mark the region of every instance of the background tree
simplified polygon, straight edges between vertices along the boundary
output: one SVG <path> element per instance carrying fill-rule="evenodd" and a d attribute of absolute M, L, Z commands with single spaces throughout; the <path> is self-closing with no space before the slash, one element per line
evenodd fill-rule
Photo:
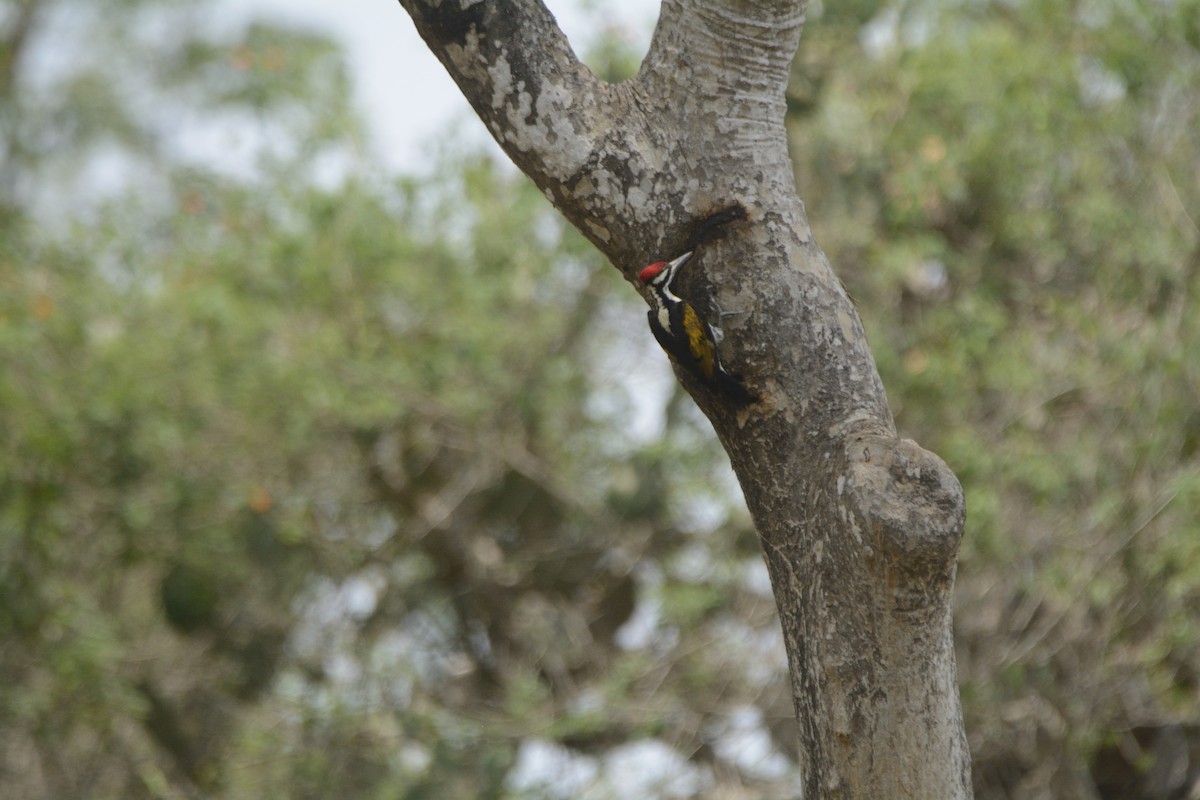
<path fill-rule="evenodd" d="M 793 797 L 798 778 L 786 660 L 765 566 L 708 423 L 681 392 L 644 327 L 644 307 L 527 182 L 461 145 L 444 145 L 429 179 L 382 175 L 352 108 L 341 53 L 321 36 L 262 23 L 241 32 L 214 25 L 209 4 L 39 0 L 0 12 L 4 203 L 0 234 L 0 702 L 0 797 Z M 1200 471 L 1197 299 L 1197 5 L 875 3 L 813 7 L 787 92 L 792 156 L 816 234 L 859 304 L 900 431 L 943 453 L 961 477 L 969 508 L 955 610 L 958 659 L 977 798 L 1187 798 L 1196 778 Z M 616 82 L 638 68 L 616 28 L 585 59 L 598 76 Z"/>

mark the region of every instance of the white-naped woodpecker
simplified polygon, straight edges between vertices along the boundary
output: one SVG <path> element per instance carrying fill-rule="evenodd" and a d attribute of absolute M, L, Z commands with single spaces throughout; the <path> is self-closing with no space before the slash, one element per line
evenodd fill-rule
<path fill-rule="evenodd" d="M 673 361 L 697 378 L 706 386 L 716 391 L 738 406 L 746 406 L 758 399 L 744 387 L 739 379 L 727 372 L 721 363 L 717 347 L 723 336 L 721 329 L 708 323 L 691 303 L 674 294 L 671 285 L 680 268 L 692 258 L 694 251 L 689 251 L 669 262 L 660 261 L 649 264 L 639 273 L 639 279 L 651 289 L 652 307 L 648 313 L 649 325 L 655 338 Z"/>

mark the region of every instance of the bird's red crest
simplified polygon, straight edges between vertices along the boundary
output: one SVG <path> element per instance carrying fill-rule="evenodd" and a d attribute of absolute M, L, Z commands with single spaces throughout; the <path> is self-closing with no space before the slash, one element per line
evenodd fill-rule
<path fill-rule="evenodd" d="M 642 269 L 639 275 L 639 279 L 644 283 L 648 283 L 652 280 L 667 267 L 667 262 L 659 261 L 651 264 Z"/>

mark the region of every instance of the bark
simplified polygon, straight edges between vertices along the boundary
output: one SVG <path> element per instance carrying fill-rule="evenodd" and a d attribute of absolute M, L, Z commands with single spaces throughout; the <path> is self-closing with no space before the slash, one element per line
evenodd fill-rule
<path fill-rule="evenodd" d="M 400 0 L 420 33 L 509 156 L 636 287 L 637 271 L 651 260 L 677 255 L 697 221 L 720 209 L 740 204 L 749 216 L 700 252 L 699 265 L 681 275 L 680 293 L 700 303 L 713 296 L 722 308 L 748 312 L 726 320 L 722 358 L 763 400 L 739 412 L 682 373 L 679 377 L 712 423 L 732 461 L 761 540 L 786 637 L 806 798 L 954 798 L 970 796 L 970 767 L 957 690 L 951 623 L 951 595 L 963 519 L 963 497 L 955 476 L 937 456 L 898 436 L 856 309 L 813 240 L 795 185 L 784 126 L 786 80 L 804 22 L 805 3 L 788 0 L 665 0 L 649 52 L 636 76 L 615 86 L 600 81 L 580 63 L 541 0 Z"/>

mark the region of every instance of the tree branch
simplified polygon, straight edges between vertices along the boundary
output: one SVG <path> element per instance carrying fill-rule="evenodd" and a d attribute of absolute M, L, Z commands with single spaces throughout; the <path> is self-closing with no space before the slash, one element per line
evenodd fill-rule
<path fill-rule="evenodd" d="M 514 162 L 539 183 L 563 182 L 582 168 L 606 125 L 601 124 L 608 94 L 607 87 L 579 62 L 553 16 L 539 0 L 507 0 L 503 2 L 472 2 L 468 0 L 400 0 L 433 53 L 439 58 L 483 122 Z"/>

